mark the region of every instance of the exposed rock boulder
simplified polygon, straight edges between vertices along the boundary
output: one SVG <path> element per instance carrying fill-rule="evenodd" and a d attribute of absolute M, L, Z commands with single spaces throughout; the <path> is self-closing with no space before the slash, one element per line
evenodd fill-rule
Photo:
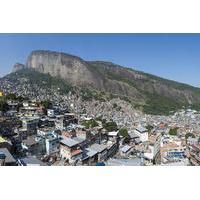
<path fill-rule="evenodd" d="M 20 70 L 25 68 L 25 65 L 20 63 L 16 63 L 13 67 L 12 72 L 16 72 Z"/>

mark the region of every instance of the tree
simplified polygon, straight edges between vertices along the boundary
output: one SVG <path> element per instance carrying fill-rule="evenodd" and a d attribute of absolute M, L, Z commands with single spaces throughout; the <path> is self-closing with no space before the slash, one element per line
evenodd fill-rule
<path fill-rule="evenodd" d="M 0 111 L 4 112 L 8 111 L 8 105 L 6 101 L 2 100 L 0 100 Z"/>
<path fill-rule="evenodd" d="M 176 136 L 177 134 L 178 128 L 177 127 L 175 128 L 171 128 L 169 132 L 169 135 Z"/>
<path fill-rule="evenodd" d="M 82 124 L 87 128 L 87 129 L 96 127 L 100 124 L 96 123 L 98 122 L 93 119 L 90 120 L 86 121 Z"/>
<path fill-rule="evenodd" d="M 11 94 L 6 95 L 6 99 L 9 100 L 17 100 L 17 96 L 13 93 L 9 93 Z"/>
<path fill-rule="evenodd" d="M 102 121 L 103 127 L 105 125 L 107 121 L 105 120 L 107 119 L 102 119 Z"/>
<path fill-rule="evenodd" d="M 185 136 L 186 141 L 189 137 L 195 138 L 195 135 L 192 133 L 187 133 Z"/>
<path fill-rule="evenodd" d="M 123 128 L 119 130 L 119 134 L 125 138 L 128 138 L 129 137 L 128 130 L 125 128 Z"/>
<path fill-rule="evenodd" d="M 113 108 L 117 108 L 118 107 L 116 103 L 114 103 L 113 106 Z"/>
<path fill-rule="evenodd" d="M 42 106 L 44 106 L 45 109 L 48 110 L 46 109 L 51 109 L 52 107 L 52 103 L 50 101 L 46 100 L 41 102 Z"/>
<path fill-rule="evenodd" d="M 97 121 L 101 121 L 102 122 L 103 121 L 102 116 L 100 116 L 96 118 Z"/>
<path fill-rule="evenodd" d="M 151 131 L 153 128 L 153 126 L 149 125 L 147 125 L 146 128 L 148 131 L 148 132 L 152 132 Z"/>
<path fill-rule="evenodd" d="M 44 100 L 46 101 L 42 101 L 41 103 L 44 108 L 43 110 L 45 114 L 47 114 L 47 110 L 52 108 L 52 103 L 48 100 Z"/>
<path fill-rule="evenodd" d="M 108 122 L 104 124 L 103 123 L 103 127 L 109 132 L 113 131 L 117 131 L 118 129 L 116 122 L 110 121 L 112 122 Z"/>

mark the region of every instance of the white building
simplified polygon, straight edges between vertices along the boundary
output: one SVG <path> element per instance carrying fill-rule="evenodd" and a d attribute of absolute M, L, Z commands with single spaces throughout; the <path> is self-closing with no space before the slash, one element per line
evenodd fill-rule
<path fill-rule="evenodd" d="M 48 109 L 47 112 L 47 116 L 50 117 L 54 117 L 55 115 L 54 110 L 50 109 Z"/>
<path fill-rule="evenodd" d="M 144 153 L 145 158 L 149 159 L 150 160 L 156 159 L 154 158 L 160 153 L 161 145 L 161 135 L 162 134 L 158 133 L 154 135 L 150 135 L 149 138 L 149 143 L 147 152 Z"/>
<path fill-rule="evenodd" d="M 47 134 L 45 137 L 46 153 L 47 155 L 51 155 L 52 154 L 57 153 L 59 152 L 59 148 L 60 142 L 58 136 L 55 132 L 54 132 Z"/>
<path fill-rule="evenodd" d="M 135 132 L 135 134 L 139 136 L 141 142 L 147 142 L 148 140 L 148 130 L 146 128 L 142 127 L 137 127 L 139 128 L 136 128 L 134 132 Z"/>

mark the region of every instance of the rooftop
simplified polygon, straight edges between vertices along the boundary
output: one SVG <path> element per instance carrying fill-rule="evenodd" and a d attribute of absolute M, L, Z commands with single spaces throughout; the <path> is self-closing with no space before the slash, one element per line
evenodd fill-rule
<path fill-rule="evenodd" d="M 98 153 L 98 152 L 90 148 L 85 149 L 87 150 L 87 155 L 90 157 L 92 157 Z"/>
<path fill-rule="evenodd" d="M 130 132 L 128 133 L 131 138 L 133 139 L 134 138 L 138 138 L 139 136 L 134 132 Z"/>
<path fill-rule="evenodd" d="M 154 144 L 158 139 L 160 135 L 161 134 L 150 134 L 149 137 L 149 142 L 150 144 Z"/>
<path fill-rule="evenodd" d="M 9 151 L 7 150 L 9 149 L 4 148 L 0 148 L 0 153 L 4 154 L 6 157 L 5 162 L 8 163 L 15 163 L 16 161 Z"/>
<path fill-rule="evenodd" d="M 90 148 L 95 151 L 99 152 L 99 153 L 107 149 L 107 146 L 103 144 L 96 144 L 96 143 L 92 145 L 91 144 Z"/>
<path fill-rule="evenodd" d="M 112 132 L 108 132 L 108 135 L 111 136 L 117 136 L 118 135 L 118 131 L 114 131 Z"/>
<path fill-rule="evenodd" d="M 123 153 L 127 153 L 131 148 L 131 146 L 127 145 L 126 145 L 122 147 L 121 150 Z"/>
<path fill-rule="evenodd" d="M 139 158 L 134 158 L 132 159 L 109 159 L 106 163 L 107 166 L 139 166 L 143 165 L 141 163 L 141 159 Z"/>
<path fill-rule="evenodd" d="M 143 127 L 139 127 L 135 129 L 141 133 L 143 133 L 149 131 L 145 128 Z"/>
<path fill-rule="evenodd" d="M 79 149 L 77 150 L 76 150 L 72 152 L 72 156 L 75 156 L 81 154 L 83 151 Z"/>
<path fill-rule="evenodd" d="M 32 156 L 27 156 L 27 157 L 20 159 L 20 163 L 21 162 L 23 166 L 45 166 L 47 165 L 38 159 Z"/>
<path fill-rule="evenodd" d="M 74 138 L 70 138 L 63 136 L 61 136 L 61 144 L 63 144 L 69 147 L 72 147 L 77 145 L 83 142 L 84 140 L 84 139 L 76 137 Z"/>
<path fill-rule="evenodd" d="M 6 142 L 6 140 L 0 136 L 0 143 Z"/>
<path fill-rule="evenodd" d="M 50 133 L 54 131 L 56 129 L 53 127 L 44 127 L 42 128 L 38 128 L 38 130 L 46 133 Z"/>

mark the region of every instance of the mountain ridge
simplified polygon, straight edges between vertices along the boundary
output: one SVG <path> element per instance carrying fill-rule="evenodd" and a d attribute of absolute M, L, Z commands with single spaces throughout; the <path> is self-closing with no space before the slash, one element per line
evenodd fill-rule
<path fill-rule="evenodd" d="M 59 79 L 72 86 L 93 91 L 99 91 L 99 92 L 124 98 L 137 107 L 143 107 L 144 111 L 154 114 L 169 113 L 170 111 L 184 106 L 200 104 L 200 88 L 194 87 L 184 83 L 181 83 L 163 78 L 147 73 L 135 70 L 131 68 L 121 66 L 108 61 L 86 61 L 79 57 L 60 52 L 45 50 L 34 50 L 28 57 L 25 65 L 19 64 L 15 64 L 13 72 L 15 73 L 25 69 L 33 70 L 39 73 L 49 75 L 52 77 Z"/>

